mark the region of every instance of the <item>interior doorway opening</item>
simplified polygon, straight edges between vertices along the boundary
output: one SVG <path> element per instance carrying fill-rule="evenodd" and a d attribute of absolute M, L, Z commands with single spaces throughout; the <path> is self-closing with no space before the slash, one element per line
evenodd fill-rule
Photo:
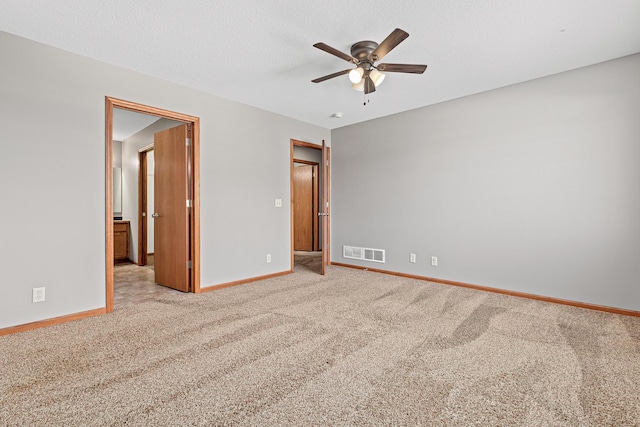
<path fill-rule="evenodd" d="M 172 203 L 177 210 L 185 213 L 182 217 L 163 213 L 163 219 L 174 228 L 181 228 L 180 223 L 184 223 L 184 234 L 179 236 L 178 246 L 184 247 L 185 261 L 170 269 L 177 270 L 177 275 L 184 275 L 189 285 L 180 290 L 196 293 L 200 292 L 199 271 L 200 250 L 199 195 L 199 117 L 192 116 L 113 98 L 106 97 L 105 113 L 106 117 L 106 171 L 106 195 L 105 199 L 106 213 L 106 255 L 105 259 L 106 271 L 106 312 L 112 312 L 114 308 L 114 224 L 116 218 L 122 219 L 122 212 L 117 216 L 114 210 L 114 173 L 114 142 L 113 138 L 114 110 L 123 110 L 175 122 L 179 125 L 171 131 L 158 131 L 156 136 L 161 134 L 161 144 L 174 151 L 161 150 L 166 153 L 165 158 L 173 159 L 180 158 L 171 162 L 182 164 L 179 179 L 171 176 L 163 180 L 174 181 L 186 200 L 182 203 Z M 147 263 L 147 241 L 142 242 L 140 235 L 143 228 L 147 228 L 148 214 L 146 207 L 140 209 L 142 193 L 140 189 L 142 183 L 139 175 L 146 174 L 140 166 L 138 177 L 138 194 L 135 202 L 137 214 L 128 219 L 137 231 L 129 238 L 136 241 L 136 254 L 131 254 L 130 258 L 133 263 L 143 265 Z M 179 138 L 168 142 L 166 134 L 174 138 L 180 137 L 182 142 L 178 145 Z M 151 147 L 147 147 L 140 152 L 148 152 Z M 174 233 L 162 233 L 167 236 Z M 173 169 L 165 166 L 164 170 Z"/>
<path fill-rule="evenodd" d="M 291 268 L 293 272 L 297 264 L 316 271 L 320 274 L 324 274 L 329 261 L 329 165 L 329 148 L 325 146 L 324 142 L 320 145 L 295 140 L 291 140 L 291 156 L 290 160 L 291 172 Z"/>
<path fill-rule="evenodd" d="M 139 171 L 138 188 L 138 209 L 139 215 L 138 240 L 138 266 L 154 265 L 154 239 L 155 235 L 154 231 L 152 214 L 154 211 L 154 166 L 155 166 L 153 145 L 149 145 L 138 150 Z"/>
<path fill-rule="evenodd" d="M 294 251 L 316 252 L 321 250 L 320 237 L 321 222 L 319 215 L 320 189 L 319 178 L 320 180 L 319 163 L 300 159 L 294 157 L 293 174 L 293 197 L 294 239 Z"/>

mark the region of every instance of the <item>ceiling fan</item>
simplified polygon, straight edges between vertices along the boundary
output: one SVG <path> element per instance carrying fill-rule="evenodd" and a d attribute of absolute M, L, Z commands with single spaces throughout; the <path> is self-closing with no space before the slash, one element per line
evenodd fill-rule
<path fill-rule="evenodd" d="M 384 72 L 392 72 L 422 74 L 426 69 L 427 65 L 401 64 L 395 64 L 385 63 L 374 65 L 410 35 L 406 32 L 397 28 L 379 44 L 373 41 L 360 41 L 352 45 L 350 50 L 351 56 L 321 42 L 317 43 L 313 46 L 348 62 L 355 64 L 357 68 L 344 70 L 312 80 L 313 83 L 319 83 L 348 73 L 354 89 L 362 91 L 366 94 L 373 93 L 385 78 Z"/>

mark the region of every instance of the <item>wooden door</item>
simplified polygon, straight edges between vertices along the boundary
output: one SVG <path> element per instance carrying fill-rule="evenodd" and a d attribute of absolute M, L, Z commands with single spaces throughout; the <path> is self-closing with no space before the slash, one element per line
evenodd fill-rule
<path fill-rule="evenodd" d="M 188 126 L 185 124 L 154 134 L 155 165 L 154 178 L 154 234 L 155 238 L 154 247 L 154 267 L 156 283 L 185 292 L 190 291 L 190 277 L 188 264 L 190 251 L 189 244 L 189 209 L 186 204 L 189 197 L 188 171 L 189 159 L 189 151 L 186 143 L 188 136 Z"/>
<path fill-rule="evenodd" d="M 314 216 L 314 187 L 317 188 L 317 183 L 315 186 L 316 174 L 315 167 L 311 165 L 306 165 L 302 166 L 295 166 L 293 169 L 293 190 L 294 244 L 294 250 L 301 251 L 314 251 L 314 223 L 318 221 Z"/>
<path fill-rule="evenodd" d="M 330 261 L 330 180 L 330 148 L 325 145 L 324 139 L 322 142 L 322 163 L 321 167 L 323 168 L 322 179 L 323 183 L 322 188 L 322 205 L 320 210 L 322 221 L 322 267 L 321 272 L 323 276 Z"/>

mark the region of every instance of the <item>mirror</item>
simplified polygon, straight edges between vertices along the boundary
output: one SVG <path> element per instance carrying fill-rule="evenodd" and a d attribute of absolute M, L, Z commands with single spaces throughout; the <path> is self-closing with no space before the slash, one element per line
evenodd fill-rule
<path fill-rule="evenodd" d="M 114 215 L 120 215 L 122 212 L 122 170 L 118 167 L 113 167 L 113 209 Z"/>

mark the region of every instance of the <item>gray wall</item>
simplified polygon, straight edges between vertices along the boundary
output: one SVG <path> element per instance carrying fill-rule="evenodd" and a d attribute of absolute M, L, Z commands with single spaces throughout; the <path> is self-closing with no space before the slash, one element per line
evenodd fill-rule
<path fill-rule="evenodd" d="M 640 310 L 640 83 L 640 54 L 343 128 L 332 131 L 332 261 L 341 262 L 621 308 Z M 387 264 L 351 261 L 342 258 L 343 244 L 386 249 Z M 439 257 L 439 267 L 428 265 L 432 254 Z M 410 253 L 417 253 L 418 263 L 409 263 Z"/>
<path fill-rule="evenodd" d="M 322 150 L 320 149 L 308 148 L 310 147 L 293 146 L 293 153 L 294 159 L 303 160 L 320 163 L 321 165 L 322 161 Z M 321 148 L 321 146 L 318 147 Z"/>
<path fill-rule="evenodd" d="M 291 138 L 317 143 L 330 140 L 331 131 L 93 60 L 0 32 L 0 183 L 0 199 L 4 203 L 0 218 L 4 228 L 0 242 L 0 328 L 105 307 L 105 95 L 201 117 L 201 283 L 202 287 L 288 270 L 290 266 L 289 158 Z M 31 302 L 32 287 L 46 286 L 46 302 L 35 304 Z M 274 208 L 274 198 L 283 198 L 283 208 Z M 265 263 L 265 253 L 272 253 L 272 264 Z"/>
<path fill-rule="evenodd" d="M 113 167 L 117 167 L 121 168 L 122 166 L 122 141 L 115 141 L 114 139 L 113 144 Z"/>
<path fill-rule="evenodd" d="M 122 141 L 117 141 L 113 140 L 113 169 L 114 167 L 113 176 L 113 188 L 114 200 L 113 205 L 114 213 L 113 211 L 114 216 L 122 217 L 122 206 L 123 196 L 122 191 L 123 187 L 122 182 Z M 119 176 L 120 181 L 117 180 Z M 120 203 L 117 204 L 118 199 Z"/>
<path fill-rule="evenodd" d="M 123 219 L 130 221 L 131 232 L 130 241 L 130 258 L 136 263 L 138 259 L 138 204 L 139 156 L 139 149 L 154 143 L 154 133 L 180 125 L 182 122 L 162 118 L 133 135 L 123 141 Z M 150 234 L 153 235 L 153 230 L 150 230 Z M 118 124 L 114 122 L 114 126 Z"/>

